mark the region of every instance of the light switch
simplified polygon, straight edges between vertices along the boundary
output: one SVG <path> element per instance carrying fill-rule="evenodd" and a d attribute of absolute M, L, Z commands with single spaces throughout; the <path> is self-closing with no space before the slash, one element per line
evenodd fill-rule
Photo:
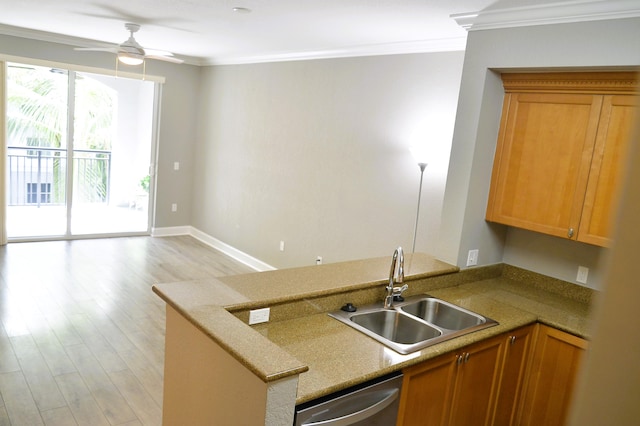
<path fill-rule="evenodd" d="M 576 281 L 580 283 L 585 284 L 587 283 L 589 268 L 583 266 L 579 266 Z"/>
<path fill-rule="evenodd" d="M 270 308 L 262 308 L 260 309 L 250 310 L 249 323 L 249 325 L 257 324 L 259 323 L 268 322 L 269 320 Z"/>

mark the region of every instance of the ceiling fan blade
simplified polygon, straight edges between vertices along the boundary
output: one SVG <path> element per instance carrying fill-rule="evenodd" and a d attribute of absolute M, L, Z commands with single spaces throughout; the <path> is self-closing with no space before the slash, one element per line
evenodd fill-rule
<path fill-rule="evenodd" d="M 145 55 L 145 59 L 150 59 L 163 61 L 172 63 L 181 64 L 185 61 L 171 56 L 153 55 Z"/>
<path fill-rule="evenodd" d="M 175 55 L 174 54 L 168 51 L 159 50 L 153 49 L 146 49 L 145 47 L 145 52 L 147 56 L 167 56 L 172 57 Z"/>
<path fill-rule="evenodd" d="M 73 50 L 80 51 L 102 51 L 106 52 L 117 53 L 118 52 L 118 48 L 114 47 L 103 47 L 105 48 L 97 47 L 77 47 Z"/>
<path fill-rule="evenodd" d="M 184 19 L 172 17 L 161 17 L 151 18 L 144 16 L 131 13 L 130 11 L 109 5 L 93 4 L 93 6 L 105 12 L 106 13 L 76 12 L 84 16 L 128 22 L 134 22 L 146 26 L 151 26 L 162 27 L 187 32 L 194 32 L 184 28 L 173 27 L 174 24 L 188 23 L 189 21 Z"/>

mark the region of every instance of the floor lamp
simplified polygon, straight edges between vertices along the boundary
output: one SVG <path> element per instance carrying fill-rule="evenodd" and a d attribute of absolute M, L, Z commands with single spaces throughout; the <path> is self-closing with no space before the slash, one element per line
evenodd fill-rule
<path fill-rule="evenodd" d="M 421 196 L 423 179 L 424 171 L 428 163 L 421 162 L 417 162 L 420 169 L 420 181 L 418 195 L 417 207 L 416 212 L 416 216 L 414 232 L 412 251 L 412 254 L 415 253 L 415 248 L 418 228 L 419 214 L 420 207 L 421 201 Z"/>

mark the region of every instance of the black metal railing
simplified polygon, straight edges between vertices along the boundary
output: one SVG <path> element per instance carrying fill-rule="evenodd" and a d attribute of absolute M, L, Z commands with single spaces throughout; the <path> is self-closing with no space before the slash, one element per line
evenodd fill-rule
<path fill-rule="evenodd" d="M 21 146 L 8 146 L 8 165 L 8 205 L 13 206 L 30 205 L 34 206 L 49 205 L 65 205 L 66 199 L 67 167 L 68 163 L 67 150 L 62 148 L 56 148 Z M 111 158 L 111 152 L 102 150 L 73 150 L 73 170 L 74 200 L 91 203 L 107 203 L 109 199 Z"/>

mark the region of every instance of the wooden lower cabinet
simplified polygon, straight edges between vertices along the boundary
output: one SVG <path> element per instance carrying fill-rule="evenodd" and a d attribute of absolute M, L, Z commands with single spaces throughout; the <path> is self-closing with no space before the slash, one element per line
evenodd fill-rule
<path fill-rule="evenodd" d="M 496 399 L 496 403 L 493 415 L 492 425 L 504 426 L 509 425 L 517 425 L 521 398 L 524 388 L 526 377 L 527 369 L 529 365 L 530 355 L 534 341 L 534 333 L 535 325 L 530 325 L 513 331 L 506 334 L 504 354 L 501 372 L 501 379 Z"/>
<path fill-rule="evenodd" d="M 471 345 L 451 354 L 447 354 L 405 370 L 399 415 L 397 424 L 405 426 L 460 425 L 517 425 L 521 397 L 523 393 L 526 373 L 533 340 L 534 324 Z"/>
<path fill-rule="evenodd" d="M 500 380 L 500 361 L 504 347 L 503 338 L 495 338 L 477 343 L 466 348 L 462 353 L 457 355 L 456 367 L 457 371 L 453 396 L 447 423 L 451 425 L 489 425 L 491 420 L 493 403 Z"/>
<path fill-rule="evenodd" d="M 492 409 L 497 387 L 500 380 L 500 367 L 505 340 L 502 335 L 466 347 L 454 353 L 444 355 L 405 370 L 397 425 L 413 426 L 418 425 L 430 426 L 435 425 L 477 425 L 490 424 L 492 417 Z"/>
<path fill-rule="evenodd" d="M 404 377 L 397 426 L 405 426 L 529 425 L 534 426 L 562 426 L 566 420 L 580 363 L 587 346 L 587 341 L 575 336 L 541 324 L 534 324 L 471 345 L 450 354 L 446 354 L 404 370 Z"/>
<path fill-rule="evenodd" d="M 523 398 L 522 420 L 518 424 L 537 426 L 560 426 L 566 423 L 568 412 L 573 394 L 575 382 L 587 345 L 587 341 L 575 336 L 538 323 L 536 333 L 536 342 L 532 356 L 531 369 Z"/>
<path fill-rule="evenodd" d="M 412 367 L 405 370 L 397 424 L 399 426 L 425 425 L 425 426 L 446 424 L 447 412 L 451 404 L 451 397 L 455 380 L 456 368 L 456 362 L 452 355 L 445 355 Z"/>

